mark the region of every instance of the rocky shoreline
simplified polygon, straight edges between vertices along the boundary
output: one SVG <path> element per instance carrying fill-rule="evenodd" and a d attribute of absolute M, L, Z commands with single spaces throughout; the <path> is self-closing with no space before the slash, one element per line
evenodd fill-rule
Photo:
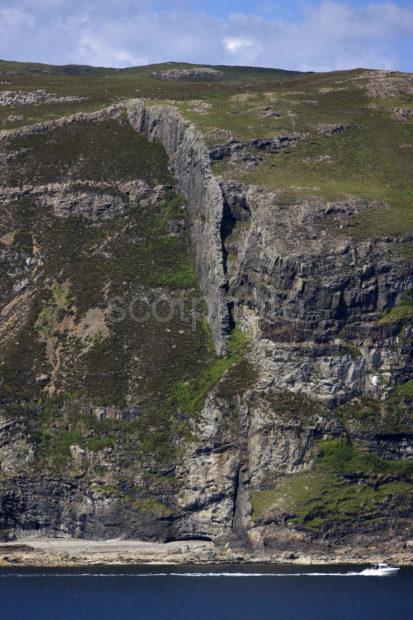
<path fill-rule="evenodd" d="M 85 566 L 157 565 L 214 564 L 264 564 L 325 565 L 350 564 L 354 565 L 373 564 L 381 561 L 400 566 L 413 566 L 413 541 L 409 541 L 404 548 L 397 549 L 396 544 L 362 548 L 340 547 L 314 551 L 310 549 L 284 550 L 248 550 L 241 548 L 216 546 L 211 541 L 175 541 L 167 543 L 157 543 L 117 539 L 102 541 L 93 541 L 74 539 L 29 538 L 0 544 L 0 567 L 22 566 L 29 567 L 50 568 Z"/>

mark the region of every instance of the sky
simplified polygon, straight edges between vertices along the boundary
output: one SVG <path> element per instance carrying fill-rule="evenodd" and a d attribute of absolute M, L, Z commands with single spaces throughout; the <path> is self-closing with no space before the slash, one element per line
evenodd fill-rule
<path fill-rule="evenodd" d="M 325 71 L 361 67 L 413 71 L 413 0 L 394 0 L 387 2 L 350 0 L 120 0 L 0 0 L 0 59 L 63 64 L 88 64 L 98 66 L 123 67 L 169 61 L 183 61 L 204 64 L 246 65 L 301 70 Z"/>

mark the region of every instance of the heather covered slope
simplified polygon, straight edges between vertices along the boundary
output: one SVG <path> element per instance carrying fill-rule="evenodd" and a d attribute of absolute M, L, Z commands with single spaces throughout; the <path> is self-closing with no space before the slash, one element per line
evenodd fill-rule
<path fill-rule="evenodd" d="M 109 118 L 62 127 L 38 136 L 26 136 L 5 146 L 21 154 L 8 163 L 6 175 L 11 188 L 2 194 L 2 280 L 1 403 L 10 428 L 10 462 L 2 465 L 13 478 L 26 475 L 28 468 L 38 481 L 41 476 L 77 475 L 93 494 L 94 479 L 101 493 L 123 494 L 117 487 L 119 468 L 121 488 L 134 487 L 135 466 L 142 469 L 143 462 L 127 455 L 141 444 L 145 446 L 145 467 L 151 458 L 168 462 L 174 449 L 173 438 L 187 432 L 185 419 L 170 420 L 171 411 L 163 405 L 177 383 L 207 366 L 213 354 L 203 324 L 205 311 L 196 280 L 194 263 L 189 243 L 186 206 L 167 167 L 167 157 L 161 145 L 151 144 L 134 132 L 126 120 Z M 154 510 L 163 506 L 150 476 L 150 487 L 155 490 Z M 22 194 L 20 182 L 30 188 Z M 129 501 L 125 490 L 124 505 Z"/>
<path fill-rule="evenodd" d="M 360 70 L 323 74 L 309 74 L 236 67 L 202 67 L 181 63 L 117 70 L 1 62 L 0 209 L 0 291 L 1 523 L 4 537 L 30 532 L 100 538 L 119 536 L 157 540 L 198 538 L 270 549 L 342 542 L 401 545 L 411 537 L 412 494 L 412 389 L 411 385 L 413 84 L 412 76 Z"/>

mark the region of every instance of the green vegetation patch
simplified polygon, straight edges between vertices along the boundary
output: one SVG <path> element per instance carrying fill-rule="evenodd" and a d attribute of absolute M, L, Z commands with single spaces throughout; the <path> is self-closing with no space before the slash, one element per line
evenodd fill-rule
<path fill-rule="evenodd" d="M 276 89 L 266 101 L 275 109 L 280 111 L 279 119 L 263 118 L 259 115 L 263 104 L 252 98 L 237 104 L 245 111 L 235 115 L 228 101 L 220 111 L 227 109 L 228 121 L 224 118 L 216 119 L 218 127 L 233 129 L 235 136 L 240 137 L 234 125 L 245 114 L 255 117 L 255 122 L 249 118 L 247 125 L 249 135 L 242 138 L 280 136 L 297 131 L 302 133 L 295 147 L 285 148 L 274 154 L 255 151 L 263 159 L 260 164 L 246 169 L 226 159 L 213 165 L 218 173 L 251 184 L 261 185 L 277 193 L 283 203 L 293 203 L 308 196 L 315 197 L 325 201 L 333 201 L 359 198 L 374 204 L 369 208 L 363 209 L 349 221 L 342 222 L 346 234 L 358 238 L 393 235 L 409 232 L 413 228 L 411 158 L 410 151 L 413 146 L 413 123 L 402 123 L 380 108 L 372 108 L 365 92 L 350 85 L 344 92 L 317 92 L 315 75 L 313 85 L 308 77 L 294 80 L 297 85 L 301 81 L 299 94 L 288 94 L 285 87 Z M 343 131 L 324 136 L 322 128 L 339 124 L 348 125 Z M 203 115 L 198 122 L 206 130 L 207 117 Z M 285 116 L 286 103 L 294 116 Z M 387 204 L 389 208 L 374 205 L 375 201 Z M 341 235 L 344 231 L 337 226 L 337 233 Z"/>
<path fill-rule="evenodd" d="M 35 324 L 42 307 L 38 298 L 33 303 L 24 322 L 19 328 L 17 336 L 11 336 L 1 343 L 0 388 L 0 402 L 16 402 L 30 400 L 41 393 L 41 386 L 36 380 L 36 376 L 48 371 L 48 367 L 44 345 L 38 340 L 38 332 Z"/>
<path fill-rule="evenodd" d="M 160 79 L 160 72 L 173 69 L 187 69 L 195 66 L 188 63 L 168 63 L 123 69 L 98 68 L 76 65 L 58 66 L 0 61 L 0 76 L 4 74 L 4 85 L 0 85 L 0 90 L 34 91 L 41 90 L 62 96 L 81 97 L 80 101 L 56 101 L 31 104 L 21 104 L 0 107 L 0 122 L 6 128 L 57 118 L 81 111 L 89 112 L 126 99 L 141 97 L 152 99 L 185 100 L 203 98 L 213 93 L 217 96 L 225 97 L 251 89 L 262 92 L 298 73 L 291 71 L 245 67 L 217 67 L 223 75 L 222 80 L 212 82 L 208 81 L 168 80 Z"/>
<path fill-rule="evenodd" d="M 413 401 L 413 378 L 405 383 L 397 386 L 396 391 L 396 395 L 400 397 L 408 399 Z"/>
<path fill-rule="evenodd" d="M 412 381 L 407 381 L 406 383 L 397 385 L 392 393 L 384 400 L 368 396 L 353 400 L 343 405 L 336 410 L 336 413 L 340 418 L 344 427 L 349 434 L 359 431 L 382 433 L 391 432 L 395 433 L 400 432 L 410 432 L 413 428 L 413 395 L 411 385 Z"/>
<path fill-rule="evenodd" d="M 8 146 L 9 150 L 17 151 L 16 156 L 8 163 L 6 181 L 8 185 L 20 185 L 24 183 L 42 184 L 67 180 L 122 181 L 141 178 L 153 185 L 171 182 L 166 152 L 159 142 L 150 142 L 134 130 L 126 119 L 120 121 L 108 119 L 103 121 L 82 121 L 55 128 L 42 134 L 28 135 L 10 140 Z"/>
<path fill-rule="evenodd" d="M 394 323 L 398 322 L 402 320 L 408 320 L 413 318 L 413 303 L 408 301 L 401 301 L 398 305 L 393 308 L 381 317 L 378 321 L 379 324 L 383 324 Z"/>
<path fill-rule="evenodd" d="M 36 324 L 40 334 L 45 338 L 50 337 L 54 335 L 59 323 L 69 310 L 74 300 L 69 291 L 69 284 L 65 283 L 64 285 L 54 282 L 51 289 L 51 299 L 43 301 L 42 308 L 38 316 L 38 319 Z"/>
<path fill-rule="evenodd" d="M 320 451 L 318 458 L 316 467 L 326 472 L 372 474 L 394 474 L 400 476 L 410 476 L 413 472 L 413 460 L 401 461 L 388 461 L 383 459 L 372 453 L 363 450 L 355 444 L 344 440 L 332 440 L 319 441 L 318 446 Z"/>
<path fill-rule="evenodd" d="M 69 393 L 63 393 L 30 403 L 28 402 L 18 407 L 14 407 L 14 415 L 27 426 L 27 437 L 31 440 L 35 450 L 35 466 L 42 471 L 91 474 L 106 477 L 106 468 L 101 469 L 100 459 L 104 453 L 104 463 L 111 462 L 115 469 L 115 483 L 117 479 L 117 472 L 121 470 L 123 483 L 128 480 L 129 475 L 140 468 L 140 458 L 136 459 L 137 453 L 145 457 L 145 463 L 149 464 L 155 455 L 157 462 L 170 459 L 174 456 L 173 432 L 168 428 L 164 428 L 168 436 L 168 441 L 156 432 L 151 436 L 156 444 L 150 444 L 147 440 L 147 435 L 150 430 L 155 430 L 160 421 L 156 418 L 151 421 L 144 414 L 138 418 L 125 419 L 105 416 L 99 419 L 85 402 Z M 73 447 L 84 451 L 77 461 L 72 452 Z M 128 462 L 127 471 L 117 468 L 125 467 Z"/>
<path fill-rule="evenodd" d="M 69 165 L 65 173 L 85 174 L 88 179 L 104 176 L 110 192 L 125 201 L 126 211 L 117 217 L 94 224 L 79 216 L 56 217 L 51 208 L 39 206 L 33 197 L 25 197 L 6 207 L 0 233 L 14 231 L 13 242 L 17 257 L 9 270 L 27 269 L 25 259 L 33 256 L 35 246 L 43 265 L 33 293 L 31 310 L 18 325 L 18 337 L 2 344 L 4 364 L 0 365 L 0 383 L 7 398 L 29 400 L 47 387 L 47 383 L 35 383 L 35 375 L 53 376 L 56 391 L 69 391 L 98 405 L 124 405 L 128 397 L 154 405 L 164 400 L 171 386 L 210 359 L 212 354 L 201 324 L 205 308 L 198 285 L 189 233 L 188 214 L 184 198 L 171 188 L 162 202 L 154 205 L 130 203 L 129 197 L 117 190 L 116 179 L 146 179 L 151 182 L 172 182 L 165 151 L 160 144 L 150 143 L 127 126 L 114 121 L 106 123 L 85 123 L 30 137 L 33 143 L 32 163 L 43 180 L 53 180 L 60 159 Z M 109 337 L 100 339 L 97 332 L 87 343 L 83 342 L 76 330 L 91 309 L 99 316 Z M 4 283 L 10 293 L 11 285 L 9 276 Z M 52 338 L 54 343 L 48 342 L 48 360 L 46 360 L 46 342 Z M 120 318 L 112 308 L 120 308 Z"/>
<path fill-rule="evenodd" d="M 21 407 L 19 412 L 16 408 L 16 414 L 22 416 L 27 426 L 28 436 L 32 439 L 35 449 L 36 461 L 42 467 L 58 473 L 68 468 L 72 456 L 70 447 L 74 445 L 85 447 L 85 436 L 89 430 L 89 424 L 93 424 L 93 419 L 85 417 L 79 404 L 67 393 L 48 398 L 45 402 L 40 400 L 36 403 L 28 403 Z"/>
<path fill-rule="evenodd" d="M 167 506 L 164 503 L 153 497 L 148 497 L 146 498 L 137 498 L 132 500 L 132 505 L 136 508 L 141 512 L 158 517 L 167 517 L 173 514 L 173 511 Z M 126 502 L 131 500 L 127 496 L 123 496 Z"/>
<path fill-rule="evenodd" d="M 228 347 L 228 355 L 224 358 L 217 358 L 203 369 L 198 376 L 178 383 L 173 390 L 170 397 L 171 405 L 182 411 L 193 414 L 199 411 L 202 407 L 206 397 L 213 387 L 217 385 L 227 371 L 242 360 L 248 344 L 248 335 L 237 328 L 231 332 Z"/>
<path fill-rule="evenodd" d="M 325 440 L 319 442 L 315 464 L 313 470 L 283 478 L 275 488 L 252 492 L 253 520 L 258 521 L 265 516 L 265 512 L 273 508 L 286 513 L 293 525 L 303 528 L 311 532 L 334 536 L 345 528 L 349 530 L 358 522 L 375 523 L 382 518 L 382 508 L 391 501 L 397 518 L 402 518 L 405 507 L 413 500 L 413 461 L 387 461 L 373 454 L 364 451 L 357 444 L 351 444 L 344 440 Z"/>
<path fill-rule="evenodd" d="M 0 367 L 1 398 L 8 412 L 19 410 L 23 419 L 27 404 L 32 401 L 28 437 L 34 440 L 39 468 L 76 469 L 70 446 L 77 445 L 88 455 L 81 468 L 90 468 L 91 455 L 118 446 L 119 463 L 129 464 L 139 450 L 145 462 L 170 463 L 174 458 L 176 447 L 189 433 L 188 417 L 176 413 L 171 395 L 177 383 L 197 377 L 216 360 L 209 334 L 203 327 L 206 310 L 198 285 L 190 239 L 188 212 L 184 198 L 175 191 L 165 151 L 159 143 L 150 143 L 122 122 L 107 121 L 100 123 L 79 123 L 27 138 L 31 144 L 16 143 L 18 147 L 32 149 L 21 153 L 10 167 L 10 183 L 27 178 L 41 182 L 74 178 L 74 189 L 79 178 L 106 181 L 105 191 L 125 201 L 125 210 L 115 218 L 92 223 L 79 216 L 56 217 L 51 208 L 40 206 L 33 197 L 26 197 L 6 206 L 0 226 L 0 234 L 14 232 L 16 267 L 26 269 L 25 259 L 35 253 L 42 259 L 42 268 L 33 288 L 30 310 L 19 322 L 17 332 L 9 343 L 1 342 L 4 363 Z M 118 180 L 145 179 L 152 184 L 165 183 L 171 186 L 162 202 L 137 204 L 119 190 Z M 111 415 L 127 418 L 97 423 L 90 411 L 106 406 Z M 104 465 L 98 459 L 93 464 L 97 475 L 106 476 Z M 72 394 L 63 404 L 46 394 Z M 87 329 L 88 321 L 96 321 Z M 129 420 L 129 408 L 134 412 Z"/>

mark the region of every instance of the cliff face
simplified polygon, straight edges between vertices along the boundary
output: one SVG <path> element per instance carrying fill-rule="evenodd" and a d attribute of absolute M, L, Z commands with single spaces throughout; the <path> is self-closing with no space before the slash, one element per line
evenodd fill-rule
<path fill-rule="evenodd" d="M 36 533 L 95 538 L 130 537 L 156 540 L 201 539 L 252 545 L 256 549 L 329 543 L 391 541 L 400 545 L 411 536 L 412 485 L 411 295 L 413 280 L 408 254 L 409 233 L 354 237 L 354 219 L 374 209 L 379 219 L 389 204 L 360 198 L 329 199 L 309 194 L 287 198 L 275 190 L 231 178 L 225 166 L 256 165 L 257 153 L 276 158 L 282 149 L 297 149 L 305 134 L 207 146 L 203 133 L 171 106 L 131 100 L 96 113 L 83 113 L 2 133 L 0 206 L 3 216 L 0 233 L 1 281 L 0 407 L 1 525 L 4 537 Z M 355 129 L 351 126 L 330 127 L 322 129 L 323 138 Z M 222 176 L 214 175 L 210 161 L 220 162 Z M 211 339 L 203 319 L 206 311 Z"/>
<path fill-rule="evenodd" d="M 223 197 L 218 183 L 211 171 L 208 152 L 201 133 L 192 126 L 173 108 L 162 106 L 149 106 L 141 102 L 133 102 L 128 105 L 128 116 L 133 127 L 151 141 L 156 140 L 161 141 L 169 157 L 171 166 L 187 199 L 191 220 L 191 232 L 198 276 L 203 294 L 208 306 L 209 322 L 217 355 L 223 355 L 226 351 L 226 340 L 229 330 L 229 319 L 226 295 L 226 279 L 224 274 L 221 229 L 223 206 Z"/>
<path fill-rule="evenodd" d="M 276 376 L 279 388 L 306 394 L 330 406 L 337 406 L 356 396 L 366 395 L 385 396 L 394 385 L 408 380 L 410 351 L 407 340 L 404 345 L 397 336 L 401 331 L 409 338 L 409 324 L 404 331 L 391 320 L 379 320 L 392 307 L 400 305 L 412 286 L 412 275 L 409 263 L 400 259 L 393 238 L 355 241 L 336 233 L 337 222 L 345 222 L 354 211 L 364 209 L 369 205 L 357 200 L 340 203 L 307 199 L 291 205 L 280 204 L 278 197 L 259 188 L 223 181 L 221 186 L 225 197 L 227 218 L 233 227 L 226 239 L 229 291 L 234 300 L 234 321 L 252 331 L 257 339 L 257 361 L 267 375 L 269 385 L 274 385 Z M 408 238 L 400 238 L 400 246 L 408 243 Z"/>
<path fill-rule="evenodd" d="M 215 534 L 218 517 L 225 528 L 231 523 L 233 532 L 254 544 L 279 547 L 307 542 L 317 536 L 337 541 L 351 538 L 357 545 L 391 536 L 409 537 L 411 501 L 407 472 L 412 452 L 410 384 L 412 357 L 410 319 L 397 309 L 407 308 L 406 293 L 412 286 L 411 266 L 399 258 L 394 238 L 352 241 L 337 233 L 333 224 L 368 206 L 358 201 L 326 204 L 313 199 L 287 205 L 266 190 L 223 180 L 221 184 L 224 198 L 223 237 L 229 301 L 233 322 L 251 335 L 249 357 L 258 378 L 243 394 L 211 397 L 203 413 L 203 446 L 192 454 L 188 469 L 191 482 L 190 506 L 201 512 L 203 526 Z M 391 535 L 388 530 L 390 519 L 396 528 Z M 407 243 L 407 238 L 399 238 L 398 244 Z M 377 483 L 377 496 L 370 489 Z"/>

